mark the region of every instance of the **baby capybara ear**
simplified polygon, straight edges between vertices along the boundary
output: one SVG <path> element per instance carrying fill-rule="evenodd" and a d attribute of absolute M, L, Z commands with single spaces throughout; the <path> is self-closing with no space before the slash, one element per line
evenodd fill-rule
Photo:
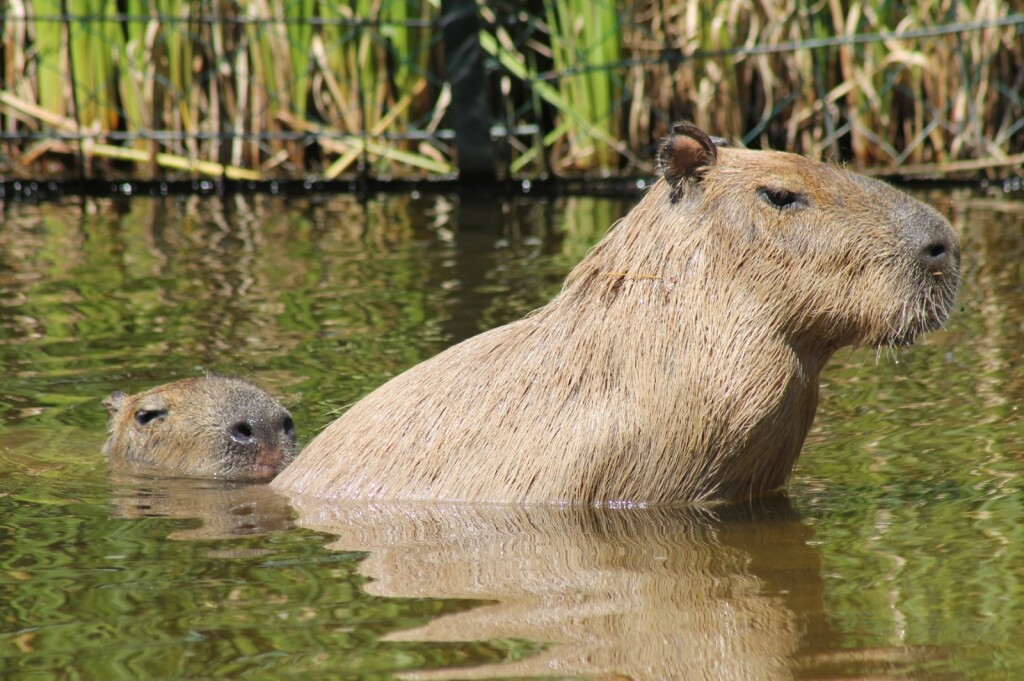
<path fill-rule="evenodd" d="M 102 404 L 110 417 L 114 416 L 121 408 L 129 396 L 122 391 L 115 391 L 102 401 Z"/>
<path fill-rule="evenodd" d="M 673 133 L 663 140 L 659 148 L 658 163 L 661 174 L 671 185 L 676 186 L 685 178 L 694 178 L 699 180 L 717 161 L 717 147 L 715 141 L 701 129 L 689 123 L 678 123 L 673 126 Z M 678 198 L 677 193 L 673 193 L 673 201 Z"/>

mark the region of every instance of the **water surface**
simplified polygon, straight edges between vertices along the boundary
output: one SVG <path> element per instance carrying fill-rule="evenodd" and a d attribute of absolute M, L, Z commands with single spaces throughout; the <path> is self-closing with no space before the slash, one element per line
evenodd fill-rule
<path fill-rule="evenodd" d="M 897 353 L 847 350 L 836 356 L 824 375 L 821 408 L 786 498 L 712 510 L 594 510 L 364 505 L 295 509 L 260 486 L 119 477 L 103 461 L 103 396 L 209 371 L 250 376 L 289 403 L 304 440 L 385 379 L 474 333 L 519 317 L 555 294 L 565 273 L 632 203 L 630 198 L 503 199 L 448 196 L 311 197 L 141 198 L 4 206 L 0 245 L 0 677 L 14 679 L 256 678 L 709 678 L 1013 678 L 1024 675 L 1024 364 L 1024 199 L 1010 195 L 925 195 L 950 217 L 964 239 L 964 284 L 949 328 Z"/>

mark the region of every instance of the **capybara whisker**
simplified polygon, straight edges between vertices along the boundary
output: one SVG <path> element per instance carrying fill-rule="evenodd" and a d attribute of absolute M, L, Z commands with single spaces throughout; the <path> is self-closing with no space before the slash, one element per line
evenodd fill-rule
<path fill-rule="evenodd" d="M 660 178 L 569 274 L 562 290 L 550 303 L 520 320 L 468 339 L 398 376 L 364 398 L 319 434 L 271 485 L 289 494 L 328 498 L 617 505 L 673 504 L 745 498 L 771 493 L 785 485 L 816 413 L 821 369 L 837 349 L 847 346 L 875 346 L 877 358 L 946 323 L 959 278 L 959 243 L 951 227 L 935 210 L 880 181 L 792 154 L 721 146 L 700 129 L 682 122 L 660 146 Z M 653 289 L 642 280 L 662 280 Z"/>

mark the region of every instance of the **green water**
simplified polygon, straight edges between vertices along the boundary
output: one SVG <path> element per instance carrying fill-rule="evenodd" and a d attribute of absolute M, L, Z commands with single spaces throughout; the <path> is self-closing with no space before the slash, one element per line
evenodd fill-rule
<path fill-rule="evenodd" d="M 304 441 L 361 395 L 403 369 L 480 330 L 517 318 L 550 298 L 572 265 L 632 201 L 573 197 L 559 200 L 388 196 L 361 203 L 346 196 L 136 199 L 4 206 L 0 250 L 0 679 L 285 678 L 330 679 L 440 678 L 1024 678 L 1024 199 L 964 195 L 934 199 L 963 235 L 964 273 L 957 311 L 946 330 L 896 354 L 844 350 L 825 371 L 820 411 L 786 498 L 740 509 L 596 511 L 360 506 L 294 510 L 262 487 L 116 477 L 105 465 L 103 396 L 116 389 L 132 391 L 207 370 L 252 377 L 290 405 Z"/>

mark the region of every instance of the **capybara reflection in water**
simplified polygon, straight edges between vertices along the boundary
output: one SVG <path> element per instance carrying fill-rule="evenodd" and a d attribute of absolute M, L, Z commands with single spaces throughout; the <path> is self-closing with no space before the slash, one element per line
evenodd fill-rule
<path fill-rule="evenodd" d="M 109 437 L 103 449 L 117 467 L 164 475 L 237 480 L 269 480 L 294 458 L 297 448 L 294 424 L 290 413 L 275 399 L 259 388 L 243 380 L 218 376 L 206 376 L 181 380 L 134 395 L 114 392 L 102 402 L 108 413 Z"/>
<path fill-rule="evenodd" d="M 782 487 L 788 478 L 816 412 L 820 371 L 831 355 L 842 346 L 887 346 L 911 343 L 917 334 L 941 327 L 951 310 L 959 277 L 959 244 L 952 227 L 935 210 L 881 182 L 793 154 L 728 147 L 689 124 L 679 124 L 661 146 L 659 181 L 573 270 L 557 298 L 525 318 L 471 338 L 401 374 L 366 397 L 322 431 L 270 485 L 289 494 L 335 499 L 437 500 L 585 504 L 664 504 L 757 497 Z"/>

